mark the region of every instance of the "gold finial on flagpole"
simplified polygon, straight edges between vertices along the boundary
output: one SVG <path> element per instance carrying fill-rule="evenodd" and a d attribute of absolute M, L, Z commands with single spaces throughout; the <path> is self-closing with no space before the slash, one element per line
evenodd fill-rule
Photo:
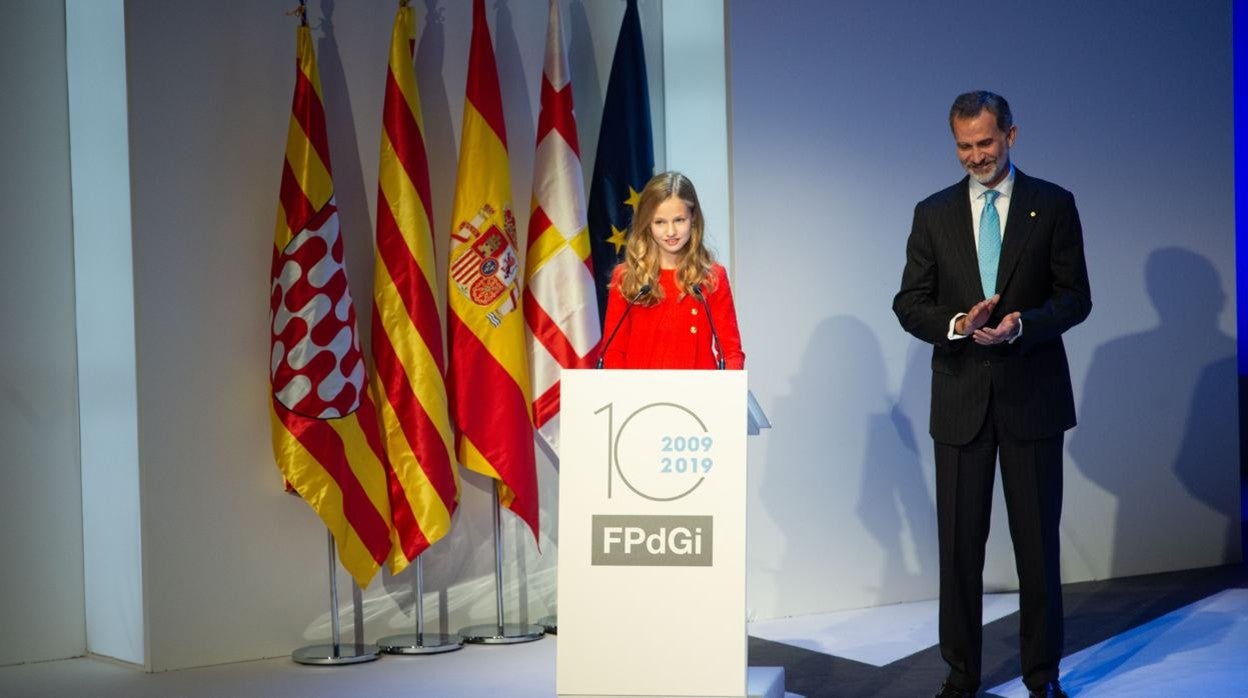
<path fill-rule="evenodd" d="M 307 26 L 307 11 L 306 0 L 299 0 L 299 7 L 285 13 L 288 16 L 299 16 L 301 26 Z"/>

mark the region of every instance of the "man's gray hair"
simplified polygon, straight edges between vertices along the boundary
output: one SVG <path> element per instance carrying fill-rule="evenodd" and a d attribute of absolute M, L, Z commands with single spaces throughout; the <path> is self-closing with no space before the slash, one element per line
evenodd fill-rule
<path fill-rule="evenodd" d="M 959 95 L 954 101 L 950 110 L 949 119 L 951 130 L 955 119 L 966 119 L 976 117 L 985 109 L 995 116 L 998 129 L 1006 133 L 1013 125 L 1013 118 L 1008 102 L 1004 97 L 988 91 L 974 91 Z"/>

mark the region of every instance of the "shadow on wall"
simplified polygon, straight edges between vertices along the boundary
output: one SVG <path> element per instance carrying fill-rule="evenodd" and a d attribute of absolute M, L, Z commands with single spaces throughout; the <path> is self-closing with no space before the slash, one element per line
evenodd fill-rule
<path fill-rule="evenodd" d="M 583 172 L 588 175 L 593 169 L 605 95 L 596 68 L 595 41 L 583 0 L 574 0 L 569 6 L 567 23 L 564 30 L 568 41 L 568 56 L 573 84 L 573 100 L 578 128 L 578 133 Z M 587 180 L 585 192 L 589 193 L 589 184 Z M 615 41 L 615 36 L 603 40 Z"/>
<path fill-rule="evenodd" d="M 455 125 L 459 120 L 452 113 L 448 96 L 449 92 L 443 76 L 446 50 L 445 10 L 438 0 L 425 0 L 424 22 L 418 26 L 419 36 L 415 54 L 415 61 L 424 127 L 424 139 L 430 173 L 431 223 L 435 244 L 436 268 L 440 281 L 434 284 L 440 310 L 443 306 L 445 287 L 446 259 L 449 249 L 450 212 L 452 208 L 458 157 Z"/>
<path fill-rule="evenodd" d="M 1158 327 L 1115 339 L 1095 350 L 1084 385 L 1079 428 L 1069 443 L 1069 452 L 1082 473 L 1117 499 L 1105 576 L 1114 577 L 1214 565 L 1238 559 L 1240 547 L 1236 366 L 1236 342 L 1220 330 L 1217 321 L 1227 299 L 1216 270 L 1208 259 L 1188 250 L 1170 247 L 1151 252 L 1145 267 L 1146 294 L 1159 315 Z"/>
<path fill-rule="evenodd" d="M 319 71 L 322 82 L 334 189 L 334 199 L 338 209 L 350 290 L 357 314 L 357 331 L 366 352 L 370 335 L 367 330 L 371 311 L 371 298 L 373 251 L 373 231 L 366 186 L 367 181 L 376 182 L 376 173 L 366 178 L 362 171 L 356 125 L 350 99 L 350 86 L 345 73 L 335 32 L 334 19 L 336 8 L 336 0 L 322 0 L 322 21 L 312 27 L 313 35 L 320 34 L 316 49 Z"/>
<path fill-rule="evenodd" d="M 838 316 L 821 321 L 810 340 L 799 373 L 792 377 L 788 394 L 777 396 L 771 416 L 777 428 L 771 439 L 759 496 L 768 514 L 785 539 L 794 542 L 775 554 L 769 565 L 777 615 L 933 597 L 937 578 L 934 501 L 924 478 L 915 430 L 898 401 L 886 394 L 887 376 L 880 345 L 872 329 L 856 317 Z M 811 395 L 819 395 L 826 409 L 810 410 Z M 819 463 L 804 460 L 808 453 L 824 453 Z M 851 535 L 861 525 L 871 537 Z"/>
<path fill-rule="evenodd" d="M 934 474 L 932 448 L 925 418 L 917 427 L 909 414 L 927 416 L 930 403 L 930 345 L 912 340 L 899 397 L 888 397 L 887 411 L 868 415 L 867 447 L 862 462 L 862 480 L 857 508 L 858 517 L 885 555 L 879 574 L 877 597 L 880 602 L 890 602 L 934 598 L 938 589 L 938 549 L 934 495 L 928 488 L 928 481 Z"/>
<path fill-rule="evenodd" d="M 423 609 L 427 632 L 456 634 L 462 626 L 496 622 L 495 603 L 494 544 L 491 491 L 493 480 L 461 468 L 461 503 L 452 521 L 451 532 L 423 553 Z M 527 570 L 526 555 L 535 551 L 534 539 L 527 526 L 508 510 L 501 510 L 501 528 L 504 562 L 502 582 L 506 622 L 526 624 L 536 620 L 529 606 L 530 595 L 545 601 L 550 609 L 554 608 L 555 569 L 543 560 L 539 570 Z M 381 590 L 370 590 L 365 602 L 367 618 L 385 617 L 387 626 L 397 633 L 411 632 L 415 619 L 415 564 L 395 576 L 386 567 L 380 576 Z M 541 548 L 548 551 L 554 541 L 543 539 Z M 471 499 L 473 504 L 465 506 L 465 499 Z"/>

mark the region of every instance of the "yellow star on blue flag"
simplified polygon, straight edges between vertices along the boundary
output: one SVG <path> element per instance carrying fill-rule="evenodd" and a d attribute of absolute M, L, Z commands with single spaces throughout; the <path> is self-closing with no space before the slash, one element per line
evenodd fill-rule
<path fill-rule="evenodd" d="M 609 283 L 622 251 L 642 190 L 654 172 L 653 143 L 644 49 L 636 0 L 628 0 L 617 42 L 603 107 L 603 113 L 587 211 L 587 215 L 600 317 L 604 317 Z"/>
<path fill-rule="evenodd" d="M 629 196 L 624 202 L 631 207 L 634 214 L 635 215 L 638 206 L 640 202 L 640 193 L 631 186 L 629 186 Z"/>
<path fill-rule="evenodd" d="M 615 249 L 615 253 L 619 255 L 626 242 L 627 231 L 619 229 L 612 225 L 611 227 L 612 235 L 607 238 L 606 242 L 613 244 Z"/>

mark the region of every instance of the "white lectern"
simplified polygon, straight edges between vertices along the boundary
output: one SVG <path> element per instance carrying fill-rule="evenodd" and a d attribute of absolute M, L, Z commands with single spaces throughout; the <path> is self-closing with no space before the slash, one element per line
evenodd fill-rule
<path fill-rule="evenodd" d="M 559 525 L 557 688 L 559 696 L 683 696 L 743 698 L 746 694 L 747 656 L 745 593 L 747 378 L 745 371 L 612 371 L 573 370 L 562 372 Z"/>

